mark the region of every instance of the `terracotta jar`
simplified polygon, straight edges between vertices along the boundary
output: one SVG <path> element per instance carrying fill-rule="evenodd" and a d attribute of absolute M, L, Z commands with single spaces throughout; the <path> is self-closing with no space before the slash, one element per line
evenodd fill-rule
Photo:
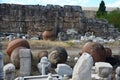
<path fill-rule="evenodd" d="M 112 50 L 110 48 L 106 47 L 105 46 L 106 54 L 106 58 L 111 57 L 112 57 Z"/>
<path fill-rule="evenodd" d="M 30 47 L 30 46 L 27 40 L 23 39 L 16 39 L 12 41 L 8 44 L 6 52 L 10 57 L 12 52 L 15 48 L 20 47 L 24 47 L 29 49 Z"/>
<path fill-rule="evenodd" d="M 51 29 L 47 29 L 49 30 L 45 30 L 42 34 L 43 40 L 51 40 L 51 41 L 55 40 L 55 32 Z"/>
<path fill-rule="evenodd" d="M 37 58 L 39 59 L 39 63 L 41 59 L 43 57 L 48 57 L 48 51 L 46 50 L 40 50 L 38 53 Z"/>
<path fill-rule="evenodd" d="M 11 62 L 15 65 L 16 69 L 19 69 L 20 67 L 20 63 L 19 50 L 22 49 L 27 49 L 24 47 L 18 47 L 14 49 L 11 54 L 10 58 Z"/>

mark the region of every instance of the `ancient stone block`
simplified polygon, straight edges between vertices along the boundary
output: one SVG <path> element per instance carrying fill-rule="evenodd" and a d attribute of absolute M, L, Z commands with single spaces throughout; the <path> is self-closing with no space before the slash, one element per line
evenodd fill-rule
<path fill-rule="evenodd" d="M 5 65 L 4 68 L 4 80 L 14 80 L 15 76 L 15 66 L 11 63 L 9 63 Z"/>
<path fill-rule="evenodd" d="M 19 50 L 20 62 L 20 75 L 23 76 L 27 76 L 31 75 L 31 56 L 32 58 L 31 54 L 32 54 L 30 49 L 21 49 Z"/>
<path fill-rule="evenodd" d="M 95 71 L 98 75 L 100 77 L 105 78 L 109 78 L 111 76 L 112 70 L 113 68 L 111 64 L 104 62 L 96 62 L 95 65 Z"/>
<path fill-rule="evenodd" d="M 65 76 L 63 75 L 72 76 L 73 69 L 72 71 L 72 69 L 69 65 L 65 64 L 58 64 L 56 69 L 54 70 L 56 71 L 58 75 Z"/>

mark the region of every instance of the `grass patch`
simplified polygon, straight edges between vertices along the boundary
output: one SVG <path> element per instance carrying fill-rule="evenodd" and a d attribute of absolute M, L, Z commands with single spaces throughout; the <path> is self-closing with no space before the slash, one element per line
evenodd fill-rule
<path fill-rule="evenodd" d="M 51 41 L 47 40 L 49 41 L 39 40 L 30 40 L 28 41 L 31 47 L 31 48 L 35 49 L 36 47 L 36 49 L 41 48 L 47 49 L 48 48 L 59 46 L 66 48 L 70 47 L 69 46 L 66 42 L 56 41 Z"/>
<path fill-rule="evenodd" d="M 67 45 L 71 46 L 75 45 L 73 42 L 69 41 L 65 43 L 67 43 Z"/>

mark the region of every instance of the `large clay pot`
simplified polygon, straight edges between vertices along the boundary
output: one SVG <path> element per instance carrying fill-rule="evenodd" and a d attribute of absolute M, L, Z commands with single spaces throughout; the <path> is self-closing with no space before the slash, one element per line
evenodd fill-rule
<path fill-rule="evenodd" d="M 40 61 L 42 57 L 48 57 L 48 51 L 44 50 L 40 50 L 42 51 L 39 51 L 37 56 L 39 60 Z"/>
<path fill-rule="evenodd" d="M 51 40 L 51 41 L 55 40 L 55 32 L 51 29 L 47 30 L 45 30 L 42 34 L 43 40 Z"/>
<path fill-rule="evenodd" d="M 106 47 L 105 48 L 106 54 L 106 58 L 111 57 L 112 57 L 112 50 L 110 48 Z"/>
<path fill-rule="evenodd" d="M 86 52 L 90 54 L 93 58 L 94 62 L 104 62 L 106 57 L 106 53 L 104 52 L 106 52 L 104 46 L 102 44 L 95 42 L 88 42 L 83 46 L 82 51 L 82 52 L 78 54 L 82 55 L 82 53 Z"/>
<path fill-rule="evenodd" d="M 12 52 L 15 48 L 20 47 L 24 47 L 29 49 L 30 47 L 30 46 L 27 40 L 23 39 L 16 39 L 12 41 L 8 44 L 6 52 L 10 57 Z"/>
<path fill-rule="evenodd" d="M 22 49 L 27 49 L 24 47 L 18 47 L 14 49 L 11 54 L 10 58 L 12 63 L 15 65 L 16 69 L 19 69 L 20 67 L 20 63 L 19 50 Z"/>

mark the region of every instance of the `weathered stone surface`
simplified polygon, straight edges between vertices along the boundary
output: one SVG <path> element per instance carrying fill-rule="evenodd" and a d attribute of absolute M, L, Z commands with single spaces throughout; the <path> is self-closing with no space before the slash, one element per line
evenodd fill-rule
<path fill-rule="evenodd" d="M 116 69 L 116 73 L 120 78 L 120 68 L 119 65 Z"/>
<path fill-rule="evenodd" d="M 112 36 L 117 37 L 117 36 L 119 33 L 117 29 L 112 25 L 107 22 L 108 21 L 102 20 L 101 20 L 93 18 L 86 18 L 85 14 L 81 7 L 79 6 L 74 6 L 66 5 L 62 7 L 58 5 L 49 5 L 45 6 L 39 5 L 26 5 L 8 4 L 0 4 L 0 31 L 3 32 L 14 32 L 27 33 L 31 35 L 39 35 L 39 32 L 43 32 L 46 28 L 51 28 L 55 29 L 56 34 L 60 31 L 60 27 L 63 31 L 65 31 L 70 28 L 75 28 L 79 33 L 80 34 L 84 35 L 85 33 L 85 32 L 89 31 L 94 32 L 95 36 L 106 36 L 104 37 Z"/>
<path fill-rule="evenodd" d="M 113 74 L 114 75 L 112 71 L 113 68 L 111 64 L 104 62 L 99 62 L 95 63 L 95 69 L 94 67 L 95 71 L 92 75 L 92 80 L 114 80 Z M 116 80 L 116 79 L 115 78 L 115 80 Z M 118 78 L 118 80 L 119 80 L 119 79 Z"/>
<path fill-rule="evenodd" d="M 48 75 L 44 75 L 32 76 L 19 77 L 18 77 L 14 80 L 58 80 L 60 76 L 56 74 L 53 74 L 49 73 Z M 61 80 L 61 78 L 59 79 Z"/>
<path fill-rule="evenodd" d="M 4 80 L 14 80 L 15 76 L 15 66 L 11 63 L 9 63 L 5 65 L 4 68 Z"/>
<path fill-rule="evenodd" d="M 58 35 L 58 37 L 60 41 L 64 41 L 68 40 L 67 34 L 64 32 L 59 32 Z"/>
<path fill-rule="evenodd" d="M 120 69 L 119 65 L 116 69 L 116 76 L 115 74 L 116 80 L 120 80 Z"/>
<path fill-rule="evenodd" d="M 72 80 L 92 80 L 91 73 L 92 67 L 94 63 L 92 56 L 88 53 L 84 52 L 81 56 L 80 58 L 79 56 L 79 58 L 73 69 Z"/>
<path fill-rule="evenodd" d="M 112 74 L 112 70 L 113 68 L 111 64 L 104 62 L 96 62 L 95 65 L 95 72 L 97 72 L 98 76 L 102 77 L 103 78 L 109 78 L 109 74 L 110 76 Z"/>
<path fill-rule="evenodd" d="M 51 65 L 47 58 L 48 57 L 42 57 L 40 63 L 39 62 L 37 66 L 39 70 L 39 72 L 43 75 L 45 75 L 49 73 L 50 71 Z"/>
<path fill-rule="evenodd" d="M 72 71 L 72 69 L 69 65 L 65 64 L 57 64 L 57 68 L 54 70 L 58 73 L 57 74 L 62 76 L 67 75 L 68 76 L 72 76 L 73 69 Z"/>
<path fill-rule="evenodd" d="M 85 23 L 87 27 L 87 31 L 88 31 L 94 32 L 94 35 L 99 36 L 106 37 L 110 36 L 114 38 L 115 36 L 116 38 L 116 34 L 113 33 L 117 33 L 120 34 L 116 31 L 119 31 L 115 28 L 114 27 L 111 23 L 110 25 L 107 20 L 103 19 L 97 19 L 89 18 L 91 19 L 87 19 Z"/>
<path fill-rule="evenodd" d="M 30 49 L 21 49 L 19 50 L 20 62 L 20 75 L 23 76 L 27 76 L 31 75 L 31 58 L 32 58 L 31 54 L 32 54 Z"/>

